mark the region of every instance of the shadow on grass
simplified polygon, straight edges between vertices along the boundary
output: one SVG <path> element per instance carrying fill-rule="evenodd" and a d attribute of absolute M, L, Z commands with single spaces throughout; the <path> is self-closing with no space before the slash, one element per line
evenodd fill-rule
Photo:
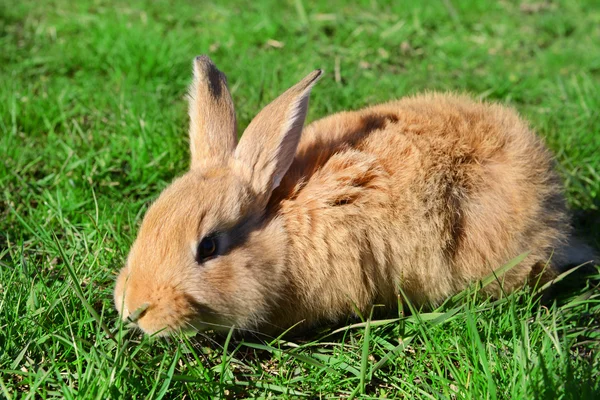
<path fill-rule="evenodd" d="M 582 370 L 574 368 L 571 362 L 567 361 L 565 368 L 566 372 L 564 377 L 556 374 L 552 369 L 548 367 L 543 359 L 539 360 L 542 373 L 542 380 L 538 382 L 538 386 L 533 391 L 533 396 L 535 399 L 552 400 L 557 398 L 557 389 L 564 385 L 564 399 L 571 399 L 575 400 L 584 399 L 596 399 L 600 398 L 600 389 L 597 385 L 597 378 L 594 374 L 593 361 L 592 357 L 587 357 L 590 364 L 590 368 Z"/>
<path fill-rule="evenodd" d="M 600 199 L 594 203 L 594 209 L 581 209 L 573 211 L 573 216 L 572 223 L 576 233 L 579 237 L 583 238 L 586 243 L 593 247 L 596 253 L 600 253 Z"/>

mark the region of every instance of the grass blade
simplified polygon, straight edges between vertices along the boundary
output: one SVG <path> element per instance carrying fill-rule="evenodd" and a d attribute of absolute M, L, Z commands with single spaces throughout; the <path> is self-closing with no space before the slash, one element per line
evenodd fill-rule
<path fill-rule="evenodd" d="M 415 336 L 409 336 L 400 340 L 400 344 L 390 351 L 386 353 L 384 357 L 379 360 L 372 368 L 371 373 L 372 374 L 379 369 L 389 362 L 392 358 L 397 356 L 397 355 L 405 350 L 407 346 L 411 343 Z"/>
<path fill-rule="evenodd" d="M 52 232 L 52 236 L 54 241 L 61 256 L 64 261 L 64 264 L 72 280 L 73 284 L 74 291 L 76 295 L 90 314 L 109 338 L 116 342 L 118 342 L 106 324 L 102 320 L 98 313 L 95 310 L 89 303 L 85 297 L 82 290 L 76 275 L 68 258 L 58 238 L 54 232 Z"/>
<path fill-rule="evenodd" d="M 234 330 L 235 327 L 232 325 L 229 331 L 224 344 L 223 347 L 223 352 L 221 364 L 220 385 L 221 389 L 222 388 L 224 381 L 226 369 L 228 364 L 227 353 L 228 347 L 233 334 Z M 233 355 L 232 353 L 231 356 Z"/>
<path fill-rule="evenodd" d="M 370 325 L 371 317 L 373 312 L 371 310 L 371 315 L 366 322 L 363 340 L 362 352 L 361 357 L 360 380 L 360 391 L 361 395 L 365 395 L 367 369 L 369 352 L 370 338 Z"/>
<path fill-rule="evenodd" d="M 155 399 L 160 399 L 165 396 L 169 388 L 174 375 L 174 371 L 178 361 L 180 357 L 179 349 L 178 349 L 168 370 L 166 374 L 165 380 L 162 385 Z"/>
<path fill-rule="evenodd" d="M 492 375 L 491 370 L 484 346 L 482 342 L 477 329 L 471 313 L 468 310 L 466 316 L 468 331 L 469 329 L 470 336 L 474 345 L 473 351 L 477 354 L 480 363 L 483 368 L 485 374 L 488 382 L 488 394 L 492 400 L 497 398 L 497 389 Z"/>

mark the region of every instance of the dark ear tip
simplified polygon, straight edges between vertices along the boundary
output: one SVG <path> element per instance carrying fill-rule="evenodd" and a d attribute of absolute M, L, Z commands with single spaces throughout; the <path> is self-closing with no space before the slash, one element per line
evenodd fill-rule
<path fill-rule="evenodd" d="M 323 70 L 321 69 L 316 69 L 310 74 L 313 79 L 318 79 L 322 76 L 323 72 Z"/>
<path fill-rule="evenodd" d="M 206 55 L 197 55 L 194 60 L 196 63 L 207 64 L 214 64 L 210 58 Z"/>
<path fill-rule="evenodd" d="M 313 71 L 304 78 L 302 82 L 303 82 L 305 87 L 312 87 L 321 77 L 323 73 L 323 69 L 318 69 Z"/>
<path fill-rule="evenodd" d="M 196 75 L 207 75 L 212 72 L 218 72 L 217 68 L 211 59 L 206 55 L 200 55 L 195 57 L 193 62 L 194 66 L 194 71 Z"/>

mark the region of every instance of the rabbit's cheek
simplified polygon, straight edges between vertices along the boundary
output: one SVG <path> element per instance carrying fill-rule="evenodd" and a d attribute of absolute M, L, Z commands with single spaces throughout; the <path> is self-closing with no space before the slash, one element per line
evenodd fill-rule
<path fill-rule="evenodd" d="M 224 260 L 223 256 L 217 265 L 211 267 L 211 269 L 204 274 L 203 279 L 207 292 L 214 292 L 222 297 L 227 298 L 230 293 L 235 289 L 235 278 L 232 265 Z"/>

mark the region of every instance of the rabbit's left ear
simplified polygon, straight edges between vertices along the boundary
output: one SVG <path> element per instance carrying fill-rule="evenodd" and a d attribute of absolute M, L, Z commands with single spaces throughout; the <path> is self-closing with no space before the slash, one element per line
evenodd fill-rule
<path fill-rule="evenodd" d="M 270 196 L 272 191 L 279 186 L 281 180 L 293 161 L 303 128 L 308 106 L 310 91 L 322 74 L 322 70 L 315 70 L 268 105 L 254 118 L 245 131 L 235 152 L 234 158 L 240 162 L 244 173 L 249 179 L 256 193 L 266 201 Z"/>
<path fill-rule="evenodd" d="M 228 89 L 225 75 L 219 71 L 208 56 L 200 56 L 193 59 L 194 79 L 189 91 L 190 140 L 191 160 L 191 169 L 209 163 L 225 163 L 233 153 L 237 142 L 237 132 L 235 112 L 232 99 Z"/>

